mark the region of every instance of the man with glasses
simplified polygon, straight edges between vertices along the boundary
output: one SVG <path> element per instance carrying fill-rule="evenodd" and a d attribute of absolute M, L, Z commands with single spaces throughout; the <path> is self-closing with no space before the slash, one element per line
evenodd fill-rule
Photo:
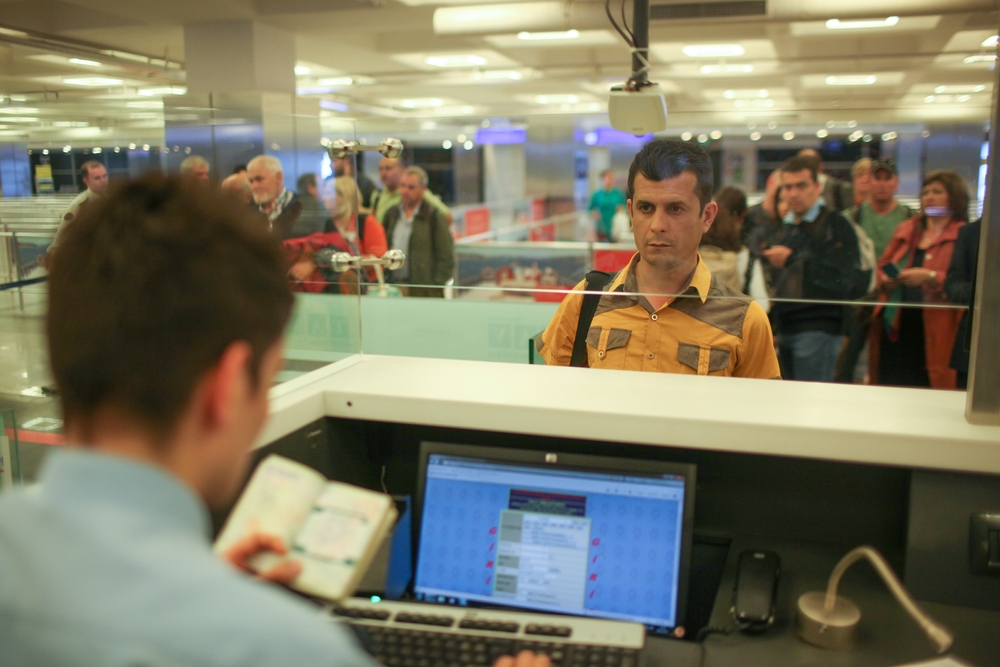
<path fill-rule="evenodd" d="M 833 381 L 837 360 L 843 344 L 843 306 L 836 303 L 809 303 L 819 301 L 841 301 L 862 296 L 871 278 L 861 270 L 858 240 L 849 222 L 841 215 L 824 204 L 816 163 L 807 157 L 796 156 L 781 167 L 783 195 L 789 211 L 773 238 L 771 247 L 761 252 L 770 264 L 771 282 L 776 292 L 770 315 L 778 341 L 778 354 L 783 378 L 816 381 Z"/>

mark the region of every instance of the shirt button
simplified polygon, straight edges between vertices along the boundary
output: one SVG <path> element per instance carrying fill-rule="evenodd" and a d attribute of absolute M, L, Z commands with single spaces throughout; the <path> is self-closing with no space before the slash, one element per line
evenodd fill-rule
<path fill-rule="evenodd" d="M 653 360 L 655 356 L 654 353 L 648 353 L 647 358 Z"/>
<path fill-rule="evenodd" d="M 655 321 L 659 318 L 658 317 L 657 314 L 653 313 L 651 316 L 651 319 Z"/>
<path fill-rule="evenodd" d="M 602 350 L 598 352 L 598 356 L 599 358 L 603 358 L 605 356 L 605 352 Z"/>

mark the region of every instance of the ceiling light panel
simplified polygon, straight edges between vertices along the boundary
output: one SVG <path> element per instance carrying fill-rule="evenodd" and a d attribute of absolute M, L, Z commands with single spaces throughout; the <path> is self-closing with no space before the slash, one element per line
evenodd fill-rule
<path fill-rule="evenodd" d="M 904 72 L 872 72 L 866 73 L 822 74 L 805 75 L 800 78 L 801 87 L 807 89 L 825 89 L 831 91 L 840 89 L 861 88 L 876 88 L 899 85 L 904 81 L 905 76 Z"/>
<path fill-rule="evenodd" d="M 476 68 L 491 69 L 507 69 L 517 67 L 519 63 L 497 52 L 490 50 L 476 50 L 465 52 L 421 53 L 398 54 L 391 56 L 394 60 L 420 70 L 438 72 L 447 70 Z"/>
<path fill-rule="evenodd" d="M 995 29 L 977 30 L 968 30 L 955 32 L 942 50 L 942 52 L 977 51 L 987 47 L 982 46 L 983 42 L 997 35 L 997 30 Z"/>
<path fill-rule="evenodd" d="M 650 46 L 651 53 L 658 61 L 675 63 L 680 62 L 690 62 L 694 59 L 724 61 L 729 64 L 734 61 L 761 60 L 771 60 L 777 57 L 773 42 L 769 40 L 739 40 L 738 42 L 728 43 L 719 42 L 713 43 L 669 42 L 653 42 Z"/>
<path fill-rule="evenodd" d="M 122 85 L 124 80 L 115 78 L 103 77 L 68 77 L 61 79 L 63 83 L 76 86 L 91 87 L 104 87 Z"/>
<path fill-rule="evenodd" d="M 890 16 L 884 19 L 830 19 L 825 22 L 826 28 L 830 30 L 863 30 L 885 28 L 896 26 L 899 22 L 899 16 Z"/>
<path fill-rule="evenodd" d="M 72 64 L 77 65 L 91 67 L 98 67 L 102 66 L 102 63 L 97 61 L 79 58 L 70 58 L 68 62 Z"/>
<path fill-rule="evenodd" d="M 854 29 L 865 31 L 876 34 L 889 32 L 926 31 L 934 30 L 938 25 L 942 17 L 938 15 L 929 15 L 927 16 L 899 17 L 893 25 L 884 24 Z M 842 28 L 828 28 L 828 21 L 796 21 L 789 24 L 789 30 L 792 37 L 818 36 L 817 35 L 830 37 L 835 36 L 846 30 Z M 846 20 L 841 20 L 841 24 L 850 23 Z M 885 19 L 878 19 L 879 23 Z M 863 34 L 857 36 L 863 38 Z"/>
<path fill-rule="evenodd" d="M 578 36 L 571 39 L 540 39 L 536 38 L 524 39 L 520 35 L 529 34 L 533 35 L 554 34 L 560 33 L 525 33 L 485 36 L 484 40 L 495 47 L 506 49 L 531 48 L 567 48 L 593 46 L 615 46 L 620 44 L 622 48 L 626 48 L 621 38 L 606 30 L 582 30 L 574 31 Z"/>
<path fill-rule="evenodd" d="M 516 35 L 517 39 L 524 41 L 556 41 L 575 40 L 580 37 L 580 32 L 574 28 L 569 30 L 561 31 L 535 32 L 523 31 Z"/>

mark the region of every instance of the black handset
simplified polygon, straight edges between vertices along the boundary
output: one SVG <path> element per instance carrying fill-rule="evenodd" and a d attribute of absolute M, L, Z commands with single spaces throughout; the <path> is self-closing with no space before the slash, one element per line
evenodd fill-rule
<path fill-rule="evenodd" d="M 893 263 L 887 263 L 879 267 L 885 274 L 889 279 L 895 279 L 900 275 L 900 271 Z"/>
<path fill-rule="evenodd" d="M 745 632 L 762 632 L 773 623 L 780 570 L 780 558 L 776 553 L 762 550 L 748 549 L 741 553 L 738 559 L 736 583 L 734 588 L 732 613 L 739 629 Z"/>

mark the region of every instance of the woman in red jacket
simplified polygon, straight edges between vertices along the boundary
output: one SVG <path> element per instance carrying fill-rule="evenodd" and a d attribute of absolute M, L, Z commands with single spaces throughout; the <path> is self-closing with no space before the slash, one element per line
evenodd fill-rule
<path fill-rule="evenodd" d="M 875 309 L 870 341 L 870 381 L 874 384 L 955 389 L 957 373 L 949 367 L 950 355 L 962 313 L 961 309 L 906 307 L 907 304 L 947 304 L 943 287 L 959 228 L 967 222 L 968 196 L 964 179 L 954 171 L 938 170 L 925 176 L 921 193 L 922 214 L 900 223 L 878 263 L 879 306 Z"/>
<path fill-rule="evenodd" d="M 314 260 L 314 253 L 325 248 L 331 248 L 338 252 L 345 252 L 355 256 L 380 257 L 388 250 L 385 232 L 374 216 L 366 216 L 363 222 L 363 229 L 359 230 L 358 215 L 360 197 L 353 177 L 343 176 L 326 180 L 321 186 L 320 199 L 330 215 L 324 232 L 284 241 L 283 244 L 291 261 L 290 275 L 292 291 L 320 292 L 339 291 L 346 294 L 358 292 L 358 279 L 353 271 L 343 274 L 335 274 L 329 270 L 319 269 Z M 370 269 L 365 282 L 372 282 L 376 280 L 375 272 Z"/>

